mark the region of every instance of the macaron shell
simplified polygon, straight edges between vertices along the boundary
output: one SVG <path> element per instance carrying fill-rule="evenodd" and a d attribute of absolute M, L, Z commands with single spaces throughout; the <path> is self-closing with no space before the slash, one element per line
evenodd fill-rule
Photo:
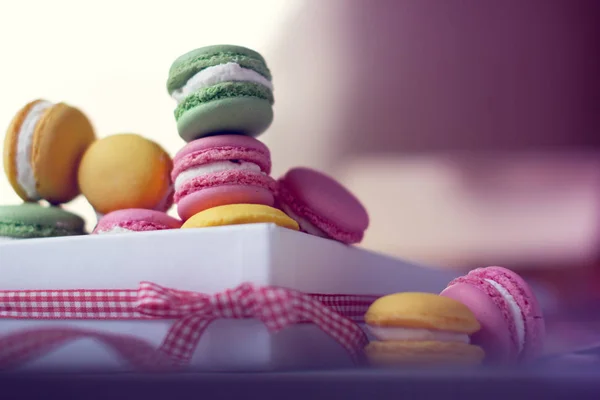
<path fill-rule="evenodd" d="M 484 351 L 478 346 L 457 342 L 415 341 L 373 341 L 366 346 L 365 352 L 369 360 L 372 365 L 387 366 L 395 365 L 418 366 L 439 366 L 446 365 L 463 366 L 480 365 L 485 356 Z"/>
<path fill-rule="evenodd" d="M 35 203 L 25 203 L 20 205 L 16 205 L 0 206 L 0 236 L 6 236 L 18 238 L 49 237 L 55 236 L 78 235 L 85 234 L 84 227 L 85 223 L 83 219 L 79 216 L 57 207 L 45 207 Z"/>
<path fill-rule="evenodd" d="M 481 290 L 470 284 L 462 283 L 457 283 L 443 290 L 440 295 L 451 298 L 464 304 L 474 313 L 482 328 L 477 332 L 473 333 L 471 337 L 471 343 L 481 347 L 485 350 L 486 356 L 486 360 L 495 363 L 507 363 L 510 359 L 510 354 L 514 352 L 513 345 L 510 338 L 510 333 L 508 324 L 502 313 L 492 299 Z"/>
<path fill-rule="evenodd" d="M 25 201 L 30 201 L 24 189 L 18 184 L 17 177 L 17 171 L 16 162 L 18 138 L 20 128 L 29 112 L 40 100 L 34 100 L 26 105 L 17 112 L 10 123 L 5 136 L 3 154 L 3 163 L 6 176 L 13 189 L 19 197 Z"/>
<path fill-rule="evenodd" d="M 381 297 L 371 304 L 365 315 L 365 322 L 372 326 L 417 328 L 438 330 L 461 333 L 472 334 L 480 329 L 479 323 L 469 308 L 460 302 L 450 298 L 428 293 L 403 292 Z"/>
<path fill-rule="evenodd" d="M 200 212 L 217 206 L 233 204 L 259 204 L 272 206 L 274 202 L 273 194 L 270 190 L 256 186 L 232 185 L 220 186 L 205 188 L 190 194 L 180 199 L 177 204 L 178 215 L 185 221 L 194 215 Z"/>
<path fill-rule="evenodd" d="M 514 362 L 518 359 L 519 353 L 519 346 L 517 328 L 516 323 L 512 315 L 509 304 L 499 291 L 493 285 L 477 274 L 470 274 L 457 278 L 449 283 L 448 287 L 460 284 L 470 285 L 484 294 L 494 304 L 504 320 L 508 330 L 508 334 L 505 338 L 511 343 L 505 356 L 509 362 Z"/>
<path fill-rule="evenodd" d="M 156 143 L 136 134 L 120 134 L 107 137 L 97 141 L 86 151 L 81 162 L 78 174 L 79 183 L 83 194 L 97 212 L 104 214 L 117 210 L 135 208 L 154 209 L 161 204 L 171 204 L 164 198 L 172 191 L 170 176 L 172 168 L 172 162 L 168 154 Z"/>
<path fill-rule="evenodd" d="M 187 142 L 221 132 L 237 133 L 255 137 L 266 131 L 273 121 L 273 112 L 271 104 L 266 100 L 254 97 L 231 97 L 200 104 L 186 111 L 177 121 L 177 127 L 180 137 Z"/>
<path fill-rule="evenodd" d="M 183 224 L 182 228 L 197 228 L 244 224 L 261 223 L 273 223 L 282 227 L 294 230 L 298 230 L 298 226 L 296 222 L 279 210 L 265 205 L 247 204 L 231 204 L 212 208 L 199 213 L 190 218 Z"/>
<path fill-rule="evenodd" d="M 59 103 L 52 107 L 43 114 L 36 126 L 32 152 L 32 164 L 37 183 L 37 190 L 41 197 L 53 205 L 67 202 L 78 196 L 80 192 L 77 180 L 77 172 L 80 161 L 85 151 L 95 139 L 94 129 L 86 116 L 80 111 L 63 103 Z"/>
<path fill-rule="evenodd" d="M 335 239 L 338 232 L 351 236 L 355 234 L 360 241 L 363 233 L 369 226 L 369 219 L 367 211 L 357 198 L 339 183 L 332 178 L 320 172 L 307 168 L 292 168 L 278 182 L 279 189 L 278 193 L 279 201 L 285 204 L 297 215 L 305 219 Z"/>
<path fill-rule="evenodd" d="M 514 272 L 506 268 L 493 266 L 485 268 L 477 269 L 470 272 L 471 275 L 493 280 L 503 286 L 514 298 L 522 312 L 525 322 L 526 339 L 524 348 L 521 357 L 521 361 L 528 361 L 537 358 L 543 351 L 545 339 L 545 321 L 542 310 L 536 297 L 531 288 L 524 279 Z"/>
<path fill-rule="evenodd" d="M 97 233 L 102 231 L 109 230 L 116 226 L 134 231 L 142 231 L 172 229 L 180 229 L 182 222 L 170 216 L 163 212 L 153 210 L 141 209 L 126 209 L 112 212 L 102 217 L 95 228 L 93 233 Z"/>

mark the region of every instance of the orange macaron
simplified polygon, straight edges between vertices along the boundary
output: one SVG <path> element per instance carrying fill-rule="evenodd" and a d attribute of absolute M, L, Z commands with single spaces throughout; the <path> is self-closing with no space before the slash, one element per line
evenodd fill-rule
<path fill-rule="evenodd" d="M 4 170 L 11 185 L 17 194 L 25 201 L 33 202 L 45 200 L 52 204 L 59 204 L 68 202 L 80 194 L 77 179 L 78 165 L 84 152 L 95 139 L 94 129 L 88 118 L 78 109 L 63 103 L 55 104 L 45 100 L 34 100 L 19 110 L 11 122 L 7 130 L 4 143 Z"/>
<path fill-rule="evenodd" d="M 135 208 L 162 211 L 168 210 L 172 206 L 173 188 L 171 183 L 170 174 L 173 166 L 171 158 L 163 148 L 153 141 L 136 134 L 126 134 L 112 135 L 98 140 L 87 149 L 81 161 L 78 172 L 78 182 L 83 194 L 98 214 L 105 214 L 118 210 Z"/>

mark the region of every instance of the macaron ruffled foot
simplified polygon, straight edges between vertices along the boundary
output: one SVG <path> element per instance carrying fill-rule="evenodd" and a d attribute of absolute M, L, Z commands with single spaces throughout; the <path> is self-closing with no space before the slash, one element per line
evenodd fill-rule
<path fill-rule="evenodd" d="M 481 330 L 472 337 L 473 342 L 484 348 L 487 354 L 486 362 L 495 364 L 520 363 L 533 361 L 541 355 L 544 347 L 545 333 L 545 322 L 541 308 L 535 295 L 528 284 L 516 272 L 500 267 L 488 267 L 472 270 L 466 275 L 458 278 L 449 283 L 448 287 L 442 291 L 440 295 L 459 301 L 467 306 L 474 314 L 481 325 Z"/>
<path fill-rule="evenodd" d="M 182 222 L 170 216 L 163 212 L 153 210 L 139 209 L 126 209 L 112 212 L 102 217 L 99 221 L 92 234 L 103 235 L 109 234 L 141 232 L 174 229 L 180 229 Z"/>
<path fill-rule="evenodd" d="M 470 343 L 470 335 L 480 330 L 480 325 L 471 311 L 460 302 L 430 293 L 407 293 L 394 294 L 382 297 L 373 302 L 364 317 L 368 331 L 377 339 L 368 344 L 365 351 L 370 363 L 377 366 L 417 366 L 476 365 L 481 363 L 485 356 L 484 349 Z"/>
<path fill-rule="evenodd" d="M 271 74 L 263 57 L 257 52 L 240 46 L 224 45 L 217 45 L 200 48 L 189 52 L 176 59 L 170 68 L 167 86 L 168 92 L 177 103 L 175 114 L 179 135 L 187 142 L 209 135 L 225 132 L 243 134 L 256 137 L 266 130 L 272 122 L 273 116 L 272 106 L 274 102 Z"/>

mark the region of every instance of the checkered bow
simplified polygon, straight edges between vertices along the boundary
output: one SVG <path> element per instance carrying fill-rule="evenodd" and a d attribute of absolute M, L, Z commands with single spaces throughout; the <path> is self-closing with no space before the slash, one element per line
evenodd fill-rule
<path fill-rule="evenodd" d="M 364 332 L 353 322 L 341 316 L 310 296 L 290 289 L 267 287 L 259 287 L 246 283 L 236 288 L 210 295 L 164 288 L 149 282 L 144 282 L 140 285 L 139 299 L 136 303 L 136 309 L 141 313 L 156 317 L 177 319 L 162 345 L 161 350 L 180 362 L 188 363 L 204 331 L 213 320 L 224 318 L 240 319 L 245 318 L 255 318 L 263 322 L 268 329 L 275 332 L 297 322 L 312 322 L 346 348 L 354 358 L 359 357 L 362 348 L 366 343 Z"/>

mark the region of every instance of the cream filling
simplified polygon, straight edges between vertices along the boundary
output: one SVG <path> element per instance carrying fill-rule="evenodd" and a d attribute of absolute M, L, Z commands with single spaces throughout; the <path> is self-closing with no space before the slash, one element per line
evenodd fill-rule
<path fill-rule="evenodd" d="M 172 92 L 171 97 L 179 104 L 190 94 L 199 90 L 205 88 L 224 82 L 236 81 L 241 82 L 251 82 L 259 84 L 273 90 L 273 84 L 266 78 L 253 70 L 241 67 L 239 64 L 231 62 L 230 63 L 222 64 L 206 68 L 200 71 L 188 80 L 184 86 Z"/>
<path fill-rule="evenodd" d="M 40 118 L 47 109 L 54 105 L 47 101 L 39 101 L 29 111 L 20 127 L 17 140 L 16 169 L 16 179 L 18 184 L 25 192 L 28 198 L 32 200 L 40 200 L 41 198 L 36 188 L 36 182 L 33 169 L 31 162 L 31 156 L 33 144 L 35 128 Z"/>
<path fill-rule="evenodd" d="M 500 284 L 490 279 L 485 279 L 485 281 L 492 285 L 499 292 L 509 305 L 509 310 L 515 322 L 518 339 L 519 353 L 523 350 L 525 342 L 525 323 L 522 312 L 513 296 Z"/>
<path fill-rule="evenodd" d="M 128 233 L 132 233 L 136 231 L 131 230 L 118 226 L 114 226 L 113 228 L 106 230 L 102 230 L 97 232 L 96 234 L 100 235 L 113 234 Z"/>
<path fill-rule="evenodd" d="M 302 231 L 312 235 L 324 238 L 329 238 L 329 236 L 323 231 L 310 222 L 306 219 L 299 216 L 295 213 L 285 204 L 281 204 L 282 211 L 292 219 L 296 221 L 300 227 Z"/>
<path fill-rule="evenodd" d="M 264 174 L 259 166 L 255 163 L 243 161 L 236 162 L 228 161 L 217 161 L 200 166 L 188 169 L 179 174 L 176 178 L 174 185 L 175 190 L 177 191 L 188 181 L 194 178 L 214 173 L 232 170 L 249 171 Z"/>
<path fill-rule="evenodd" d="M 371 326 L 367 325 L 367 329 L 379 340 L 384 341 L 428 341 L 451 342 L 458 342 L 468 344 L 470 343 L 470 337 L 466 334 L 453 332 L 424 329 L 393 327 L 389 327 Z"/>

